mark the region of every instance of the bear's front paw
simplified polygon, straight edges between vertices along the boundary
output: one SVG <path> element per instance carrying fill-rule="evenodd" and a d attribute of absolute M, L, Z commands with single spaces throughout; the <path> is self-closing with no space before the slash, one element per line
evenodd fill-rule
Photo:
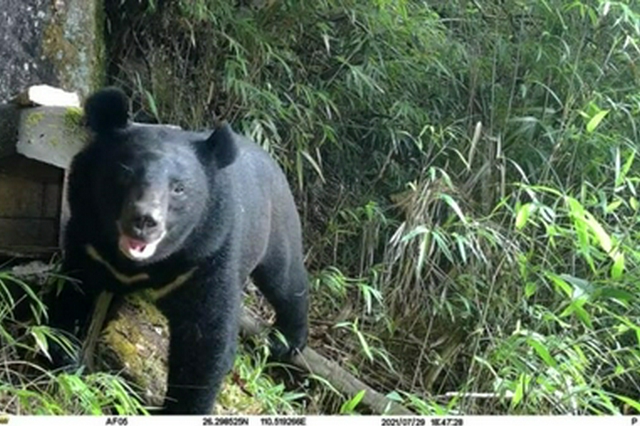
<path fill-rule="evenodd" d="M 272 330 L 269 336 L 270 355 L 273 360 L 286 362 L 290 361 L 293 357 L 302 351 L 306 345 L 307 341 L 307 332 L 294 335 L 290 335 L 286 336 L 277 330 Z"/>
<path fill-rule="evenodd" d="M 49 347 L 50 363 L 52 368 L 66 372 L 73 372 L 77 370 L 81 367 L 79 360 L 79 352 L 75 347 L 70 354 L 68 349 L 63 348 L 58 342 L 51 342 Z"/>

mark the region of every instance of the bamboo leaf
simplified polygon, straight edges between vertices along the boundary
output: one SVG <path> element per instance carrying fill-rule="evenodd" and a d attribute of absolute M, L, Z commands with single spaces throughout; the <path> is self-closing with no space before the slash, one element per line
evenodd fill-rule
<path fill-rule="evenodd" d="M 591 118 L 587 124 L 586 129 L 588 133 L 593 133 L 599 125 L 609 112 L 609 110 L 602 110 L 597 113 Z"/>
<path fill-rule="evenodd" d="M 527 339 L 528 344 L 532 347 L 541 359 L 548 365 L 555 368 L 557 364 L 555 360 L 546 347 L 536 340 L 532 338 Z"/>

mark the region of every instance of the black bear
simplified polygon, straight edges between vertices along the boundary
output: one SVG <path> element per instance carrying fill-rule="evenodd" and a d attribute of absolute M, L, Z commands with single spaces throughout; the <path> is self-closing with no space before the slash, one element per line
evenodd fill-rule
<path fill-rule="evenodd" d="M 268 154 L 256 144 L 234 132 L 226 122 L 209 132 L 186 131 L 174 126 L 130 123 L 127 98 L 119 89 L 105 88 L 92 95 L 85 103 L 85 116 L 92 135 L 90 143 L 73 159 L 68 182 L 69 221 L 65 232 L 63 272 L 81 284 L 74 286 L 67 285 L 51 304 L 50 325 L 73 333 L 87 324 L 95 298 L 103 290 L 124 294 L 145 289 L 153 295 L 159 308 L 167 316 L 170 331 L 168 388 L 162 414 L 209 414 L 223 378 L 232 367 L 239 327 L 242 287 L 249 275 L 274 308 L 276 315 L 275 328 L 286 338 L 287 344 L 272 335 L 272 354 L 282 359 L 303 348 L 307 341 L 308 287 L 307 274 L 303 261 L 300 220 L 285 176 Z"/>

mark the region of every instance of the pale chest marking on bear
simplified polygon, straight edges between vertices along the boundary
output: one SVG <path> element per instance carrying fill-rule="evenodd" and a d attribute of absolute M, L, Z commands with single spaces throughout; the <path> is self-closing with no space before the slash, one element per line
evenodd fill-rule
<path fill-rule="evenodd" d="M 92 245 L 86 245 L 86 251 L 91 258 L 105 266 L 114 277 L 123 284 L 127 285 L 142 281 L 148 280 L 150 278 L 148 274 L 142 273 L 131 276 L 123 274 L 117 270 L 106 260 L 98 252 Z M 162 287 L 155 289 L 149 289 L 148 294 L 153 300 L 157 301 L 184 284 L 190 279 L 198 268 L 199 267 L 194 267 L 185 273 L 178 276 L 172 281 Z"/>
<path fill-rule="evenodd" d="M 192 269 L 185 273 L 178 276 L 176 279 L 160 288 L 156 289 L 149 289 L 148 293 L 152 300 L 156 301 L 164 297 L 188 281 L 192 276 L 198 268 L 194 266 Z"/>
<path fill-rule="evenodd" d="M 92 245 L 86 245 L 86 249 L 87 253 L 92 259 L 105 266 L 117 280 L 124 284 L 128 285 L 133 284 L 137 282 L 148 280 L 150 278 L 148 274 L 142 273 L 130 276 L 123 274 L 114 268 L 108 261 L 104 259 Z"/>

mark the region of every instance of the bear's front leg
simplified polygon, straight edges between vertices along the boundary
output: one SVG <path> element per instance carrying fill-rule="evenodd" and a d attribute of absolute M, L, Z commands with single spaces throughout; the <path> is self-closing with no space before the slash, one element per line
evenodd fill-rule
<path fill-rule="evenodd" d="M 232 369 L 236 348 L 239 328 L 238 313 L 240 298 L 237 284 L 213 277 L 202 282 L 188 282 L 180 289 L 159 301 L 158 306 L 163 310 L 169 321 L 170 342 L 169 349 L 169 358 L 168 387 L 163 409 L 160 414 L 193 414 L 204 415 L 211 414 L 221 383 L 226 375 Z"/>
<path fill-rule="evenodd" d="M 69 251 L 63 262 L 60 275 L 64 276 L 61 290 L 53 289 L 48 298 L 48 326 L 66 332 L 67 337 L 75 337 L 80 342 L 84 337 L 99 289 L 91 278 L 91 269 L 86 258 L 80 253 Z M 50 348 L 51 360 L 54 367 L 63 367 L 74 368 L 78 366 L 77 352 L 73 357 L 54 340 L 50 342 Z"/>

